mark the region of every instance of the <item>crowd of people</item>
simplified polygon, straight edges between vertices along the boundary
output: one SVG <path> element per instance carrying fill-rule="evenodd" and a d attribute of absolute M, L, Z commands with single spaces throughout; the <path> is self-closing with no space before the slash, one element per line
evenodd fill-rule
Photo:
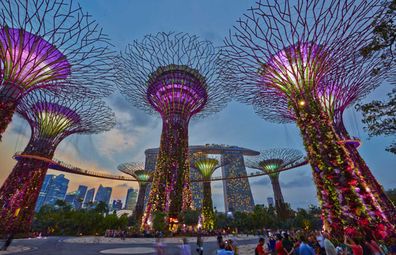
<path fill-rule="evenodd" d="M 396 236 L 390 239 L 387 243 L 369 238 L 363 239 L 361 238 L 345 236 L 343 242 L 332 239 L 328 233 L 319 231 L 307 232 L 300 231 L 295 233 L 287 233 L 285 232 L 274 234 L 269 233 L 260 238 L 255 250 L 255 255 L 396 255 Z"/>

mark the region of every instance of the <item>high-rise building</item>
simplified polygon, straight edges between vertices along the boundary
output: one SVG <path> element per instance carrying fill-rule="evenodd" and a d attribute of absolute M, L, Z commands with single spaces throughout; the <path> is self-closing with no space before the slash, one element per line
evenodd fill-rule
<path fill-rule="evenodd" d="M 112 192 L 112 188 L 110 187 L 105 187 L 101 185 L 100 185 L 96 194 L 95 199 L 95 203 L 103 202 L 107 205 L 109 205 Z"/>
<path fill-rule="evenodd" d="M 57 176 L 53 175 L 47 175 L 41 190 L 39 197 L 41 194 L 40 201 L 37 202 L 35 210 L 39 211 L 42 206 L 45 205 L 55 205 L 56 201 L 59 200 L 64 200 L 68 188 L 69 180 L 62 174 L 61 174 Z"/>
<path fill-rule="evenodd" d="M 72 193 L 67 193 L 65 197 L 64 201 L 68 204 L 74 209 L 76 209 L 76 204 L 77 192 L 70 192 Z"/>
<path fill-rule="evenodd" d="M 47 196 L 44 204 L 55 205 L 56 201 L 59 200 L 64 200 L 68 187 L 69 181 L 62 173 L 54 178 L 49 186 Z"/>
<path fill-rule="evenodd" d="M 95 188 L 92 188 L 87 191 L 83 204 L 83 207 L 86 208 L 88 207 L 93 203 L 95 191 Z"/>
<path fill-rule="evenodd" d="M 249 212 L 253 211 L 254 207 L 254 202 L 249 183 L 248 178 L 243 178 L 239 179 L 227 179 L 223 180 L 223 186 L 225 206 L 225 212 L 235 212 L 237 211 L 244 212 L 242 211 Z M 222 172 L 222 176 L 226 178 L 233 177 L 242 176 L 246 176 L 247 174 L 244 162 L 243 154 L 239 151 L 229 151 L 221 155 Z"/>
<path fill-rule="evenodd" d="M 56 176 L 52 174 L 47 174 L 45 177 L 42 187 L 40 191 L 38 199 L 36 203 L 35 210 L 37 212 L 39 211 L 44 204 L 45 200 L 48 190 L 49 185 L 52 181 L 52 179 Z"/>
<path fill-rule="evenodd" d="M 117 211 L 122 209 L 122 201 L 120 200 L 113 200 L 112 206 L 112 210 L 116 210 Z"/>
<path fill-rule="evenodd" d="M 274 201 L 273 197 L 267 197 L 267 202 L 269 207 L 274 207 L 275 204 Z"/>
<path fill-rule="evenodd" d="M 75 204 L 75 209 L 81 209 L 82 207 L 83 202 L 87 192 L 88 187 L 84 185 L 79 185 L 78 189 L 77 190 L 77 194 Z"/>
<path fill-rule="evenodd" d="M 132 188 L 129 188 L 127 192 L 126 202 L 125 203 L 125 210 L 129 210 L 133 211 L 135 208 L 137 201 L 137 197 L 138 193 Z"/>

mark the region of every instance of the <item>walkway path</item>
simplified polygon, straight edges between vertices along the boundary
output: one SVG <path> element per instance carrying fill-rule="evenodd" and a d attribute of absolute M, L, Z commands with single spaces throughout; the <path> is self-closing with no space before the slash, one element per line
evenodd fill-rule
<path fill-rule="evenodd" d="M 130 238 L 123 240 L 116 238 L 92 237 L 50 237 L 39 239 L 26 239 L 14 240 L 11 251 L 18 253 L 0 253 L 1 255 L 5 254 L 36 255 L 96 255 L 119 254 L 127 254 L 154 255 L 154 238 Z M 245 255 L 252 254 L 248 245 L 257 243 L 258 237 L 254 236 L 234 237 L 240 248 L 240 254 Z M 164 238 L 165 248 L 166 255 L 172 254 L 178 254 L 181 237 L 177 238 Z M 204 250 L 206 255 L 212 255 L 216 254 L 217 247 L 216 237 L 206 237 L 204 241 Z M 192 254 L 196 254 L 195 249 L 195 244 L 196 238 L 188 238 L 191 247 Z M 33 249 L 28 251 L 21 249 L 16 251 L 13 247 L 30 247 Z"/>

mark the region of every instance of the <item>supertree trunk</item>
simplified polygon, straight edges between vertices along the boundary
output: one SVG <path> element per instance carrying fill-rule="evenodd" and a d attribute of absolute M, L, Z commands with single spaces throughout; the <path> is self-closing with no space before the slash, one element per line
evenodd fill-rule
<path fill-rule="evenodd" d="M 35 205 L 48 168 L 48 163 L 35 159 L 21 158 L 13 169 L 0 190 L 0 206 L 1 210 L 0 233 L 10 233 L 29 232 L 34 213 Z M 45 151 L 41 149 L 45 147 L 40 139 L 37 141 L 30 141 L 23 154 L 35 155 L 49 158 L 53 158 L 53 147 L 49 145 Z"/>
<path fill-rule="evenodd" d="M 155 173 L 154 174 L 152 186 L 146 211 L 145 219 L 142 223 L 146 223 L 149 217 L 156 211 L 166 212 L 171 218 L 177 218 L 180 212 L 187 209 L 191 206 L 192 195 L 190 190 L 188 152 L 188 120 L 183 119 L 180 115 L 175 114 L 163 117 L 163 125 L 160 146 Z"/>
<path fill-rule="evenodd" d="M 148 183 L 141 183 L 140 186 L 138 197 L 134 212 L 134 218 L 140 223 L 141 223 L 143 214 L 144 212 L 144 204 L 145 194 L 147 189 Z"/>
<path fill-rule="evenodd" d="M 374 210 L 368 204 L 364 205 L 362 200 L 365 194 L 364 186 L 360 184 L 357 176 L 358 170 L 352 158 L 343 145 L 338 143 L 340 139 L 333 127 L 329 117 L 321 108 L 319 100 L 309 96 L 300 99 L 296 103 L 291 105 L 295 110 L 297 122 L 301 132 L 310 163 L 313 168 L 313 175 L 318 189 L 318 193 L 322 193 L 322 205 L 328 210 L 327 215 L 326 224 L 332 234 L 341 240 L 345 231 L 355 230 L 359 233 L 366 234 L 374 234 L 374 225 L 380 220 L 377 218 L 369 218 L 368 213 L 365 209 Z"/>
<path fill-rule="evenodd" d="M 366 183 L 367 187 L 370 188 L 368 192 L 372 194 L 372 199 L 375 200 L 386 217 L 393 225 L 396 225 L 396 214 L 395 216 L 396 209 L 394 205 L 385 192 L 382 186 L 376 179 L 373 175 L 370 169 L 364 160 L 360 155 L 359 151 L 355 145 L 351 143 L 344 144 L 348 150 L 355 163 L 359 169 L 360 177 L 362 182 Z M 343 123 L 342 116 L 335 123 L 337 131 L 342 139 L 346 140 L 350 140 L 351 138 L 345 127 Z"/>
<path fill-rule="evenodd" d="M 213 209 L 212 195 L 211 190 L 211 182 L 208 181 L 203 183 L 203 196 L 202 211 L 203 219 L 202 228 L 205 230 L 213 230 L 214 228 L 215 221 L 215 217 Z"/>
<path fill-rule="evenodd" d="M 15 111 L 16 110 L 17 102 L 11 101 L 4 101 L 6 102 L 0 101 L 0 142 L 2 139 L 2 135 L 5 131 L 12 119 L 13 115 Z"/>
<path fill-rule="evenodd" d="M 282 218 L 286 218 L 287 214 L 284 202 L 284 200 L 280 185 L 279 180 L 279 175 L 270 175 L 270 178 L 273 190 L 274 195 L 275 205 L 278 215 Z"/>
<path fill-rule="evenodd" d="M 9 83 L 2 83 L 4 84 L 0 84 L 0 142 L 2 138 L 2 135 L 5 131 L 8 126 L 11 122 L 14 114 L 15 113 L 18 102 L 18 95 L 20 94 L 20 90 L 19 87 L 13 84 Z"/>

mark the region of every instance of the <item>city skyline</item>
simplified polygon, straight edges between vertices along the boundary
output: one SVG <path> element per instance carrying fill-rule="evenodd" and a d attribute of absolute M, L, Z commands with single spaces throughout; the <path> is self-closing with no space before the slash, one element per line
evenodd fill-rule
<path fill-rule="evenodd" d="M 224 37 L 240 15 L 255 2 L 238 2 L 219 1 L 214 3 L 205 0 L 200 4 L 177 1 L 166 3 L 134 3 L 126 1 L 115 1 L 111 8 L 107 8 L 106 0 L 99 0 L 92 3 L 85 1 L 81 3 L 82 7 L 93 15 L 104 28 L 105 33 L 109 34 L 118 51 L 123 50 L 128 42 L 141 39 L 144 34 L 162 31 L 186 31 L 211 41 L 217 46 L 221 46 Z M 116 111 L 117 125 L 112 131 L 99 135 L 71 137 L 61 143 L 55 157 L 79 167 L 118 174 L 117 165 L 125 161 L 144 161 L 144 152 L 147 148 L 158 147 L 161 129 L 161 121 L 157 118 L 149 116 L 127 103 L 117 92 L 107 100 L 112 108 Z M 281 147 L 288 147 L 303 150 L 302 142 L 296 127 L 290 124 L 280 125 L 267 122 L 255 115 L 251 107 L 232 102 L 223 111 L 201 123 L 193 122 L 190 128 L 190 144 L 199 144 L 214 143 L 240 146 L 258 150 Z M 345 119 L 348 130 L 352 135 L 361 138 L 363 143 L 360 149 L 361 154 L 385 189 L 395 188 L 396 178 L 392 171 L 396 162 L 396 157 L 383 149 L 392 141 L 391 137 L 375 137 L 369 140 L 366 132 L 363 131 L 359 113 L 352 108 L 346 112 Z M 317 204 L 315 188 L 312 183 L 310 166 L 305 166 L 282 174 L 281 184 L 285 199 L 293 208 L 306 207 L 311 203 Z M 29 134 L 28 124 L 15 115 L 12 123 L 8 128 L 0 145 L 0 184 L 2 184 L 16 162 L 11 158 L 14 153 L 23 149 L 28 142 Z M 138 189 L 138 184 L 65 174 L 66 178 L 70 179 L 69 190 L 76 190 L 81 184 L 97 189 L 100 184 L 114 188 L 111 200 L 125 200 L 128 188 Z M 258 177 L 249 180 L 252 190 L 254 200 L 256 204 L 267 204 L 266 198 L 273 195 L 269 177 Z M 224 209 L 223 190 L 221 182 L 212 183 L 214 206 L 220 211 Z M 392 88 L 385 82 L 381 87 L 368 96 L 364 102 L 374 99 L 386 100 L 386 95 Z M 126 25 L 120 27 L 119 24 L 133 24 L 133 30 Z M 47 173 L 58 175 L 62 173 L 51 170 Z M 217 170 L 213 175 L 218 177 L 222 170 Z M 194 10 L 181 12 L 181 9 Z"/>

